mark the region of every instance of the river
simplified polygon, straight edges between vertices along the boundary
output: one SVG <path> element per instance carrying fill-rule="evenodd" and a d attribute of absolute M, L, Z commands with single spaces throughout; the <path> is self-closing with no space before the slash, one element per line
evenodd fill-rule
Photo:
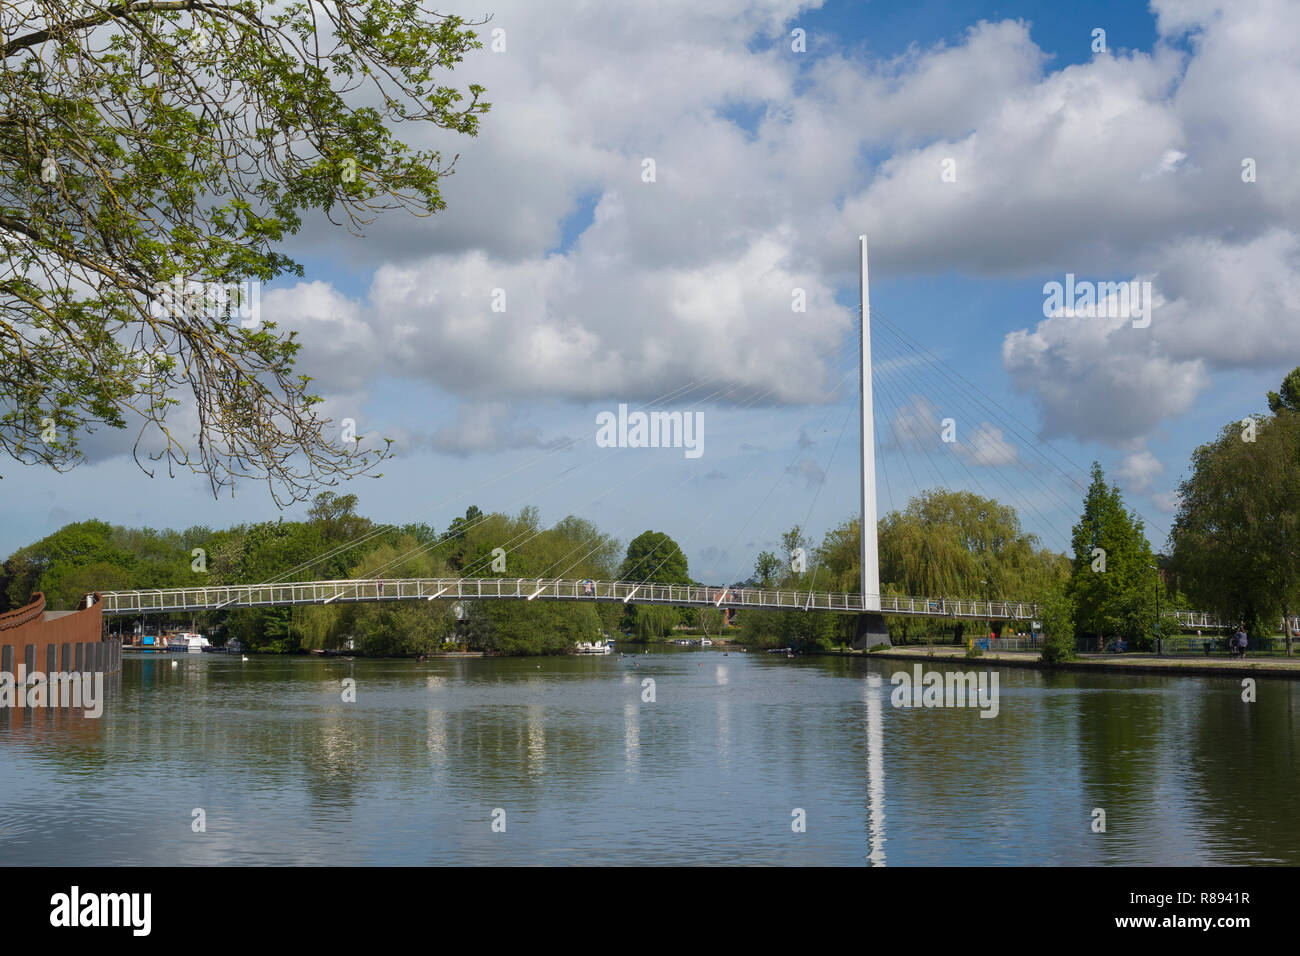
<path fill-rule="evenodd" d="M 1239 679 L 1000 671 L 998 716 L 984 719 L 977 708 L 895 708 L 890 675 L 913 665 L 874 659 L 663 650 L 634 656 L 457 659 L 425 662 L 189 655 L 127 656 L 99 719 L 40 711 L 0 711 L 0 863 L 24 865 L 353 864 L 719 864 L 806 865 L 1299 863 L 1300 684 L 1260 679 L 1255 702 L 1244 702 Z M 344 702 L 345 679 L 355 680 L 355 702 Z"/>

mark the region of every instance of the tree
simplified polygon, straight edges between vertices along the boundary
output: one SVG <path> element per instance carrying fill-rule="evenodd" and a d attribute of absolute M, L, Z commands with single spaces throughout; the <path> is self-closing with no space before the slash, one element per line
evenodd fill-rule
<path fill-rule="evenodd" d="M 810 562 L 809 552 L 811 543 L 799 525 L 795 525 L 781 535 L 781 543 L 785 561 L 785 576 L 803 574 Z"/>
<path fill-rule="evenodd" d="M 859 592 L 861 588 L 860 518 L 851 518 L 827 532 L 816 552 L 815 559 L 818 570 L 824 575 L 829 589 L 850 592 Z"/>
<path fill-rule="evenodd" d="M 756 559 L 753 578 L 754 585 L 761 588 L 771 588 L 777 579 L 777 573 L 781 568 L 780 560 L 771 552 L 765 550 L 760 552 Z"/>
<path fill-rule="evenodd" d="M 1080 633 L 1098 636 L 1117 635 L 1136 643 L 1144 643 L 1147 637 L 1143 626 L 1152 603 L 1155 584 L 1154 557 L 1140 517 L 1126 510 L 1118 486 L 1106 484 L 1104 473 L 1099 464 L 1093 462 L 1091 483 L 1084 500 L 1084 511 L 1072 534 L 1074 557 L 1067 592 L 1074 606 L 1076 626 Z"/>
<path fill-rule="evenodd" d="M 1067 662 L 1074 657 L 1076 627 L 1074 604 L 1064 583 L 1058 583 L 1051 588 L 1041 603 L 1040 612 L 1044 644 L 1041 656 L 1042 663 L 1053 664 Z"/>
<path fill-rule="evenodd" d="M 637 641 L 644 642 L 660 639 L 670 632 L 679 621 L 680 617 L 677 609 L 665 605 L 649 604 L 640 606 L 636 609 L 634 636 Z"/>
<path fill-rule="evenodd" d="M 470 532 L 480 528 L 486 518 L 476 505 L 472 505 L 467 508 L 464 518 L 459 516 L 453 519 L 446 530 L 439 539 L 447 545 L 445 552 L 448 556 L 450 566 L 455 570 L 460 571 L 466 566 L 465 556 L 467 548 L 466 537 Z M 483 569 L 479 568 L 478 573 L 483 574 Z"/>
<path fill-rule="evenodd" d="M 903 512 L 892 512 L 880 523 L 879 542 L 882 581 L 894 583 L 907 595 L 986 600 L 1032 600 L 1060 577 L 1056 556 L 1041 549 L 1037 537 L 1023 531 L 1015 508 L 969 492 L 935 489 L 911 499 Z"/>
<path fill-rule="evenodd" d="M 1173 548 L 1171 565 L 1191 602 L 1227 623 L 1244 622 L 1252 637 L 1270 636 L 1279 617 L 1288 616 L 1300 607 L 1300 413 L 1294 400 L 1300 395 L 1299 367 L 1287 376 L 1279 392 L 1268 393 L 1273 415 L 1252 418 L 1253 430 L 1234 422 L 1224 427 L 1213 442 L 1198 447 L 1192 455 L 1192 475 L 1179 485 L 1180 503 L 1170 536 Z M 1292 650 L 1291 636 L 1287 635 L 1287 652 Z"/>
<path fill-rule="evenodd" d="M 308 519 L 317 525 L 324 543 L 331 545 L 351 540 L 366 530 L 370 524 L 369 520 L 361 517 L 356 512 L 358 500 L 356 494 L 337 495 L 329 490 L 316 495 L 308 512 Z"/>
<path fill-rule="evenodd" d="M 1293 412 L 1300 412 L 1300 367 L 1296 367 L 1285 377 L 1278 392 L 1268 391 L 1267 398 L 1270 411 L 1276 415 L 1281 413 L 1284 409 Z"/>
<path fill-rule="evenodd" d="M 0 64 L 0 293 L 0 447 L 17 461 L 65 470 L 83 461 L 78 439 L 102 425 L 120 429 L 137 422 L 136 462 L 157 461 L 207 474 L 214 494 L 242 478 L 265 479 L 277 504 L 304 498 L 314 486 L 370 471 L 388 450 L 334 437 L 309 383 L 293 366 L 300 343 L 251 309 L 260 284 L 303 269 L 275 247 L 317 211 L 357 233 L 382 210 L 401 207 L 426 216 L 444 208 L 438 181 L 453 170 L 436 151 L 411 150 L 390 127 L 410 121 L 473 136 L 486 106 L 475 83 L 464 93 L 439 79 L 480 44 L 465 20 L 426 11 L 419 0 L 291 0 L 282 4 L 204 0 L 46 0 L 4 6 Z M 177 406 L 195 423 L 191 442 L 168 415 Z"/>
<path fill-rule="evenodd" d="M 677 543 L 665 533 L 647 530 L 629 543 L 624 562 L 619 575 L 622 580 L 666 584 L 690 584 L 687 560 Z"/>
<path fill-rule="evenodd" d="M 603 624 L 592 604 L 566 604 L 557 602 L 483 601 L 470 603 L 464 626 L 470 647 L 500 654 L 565 654 L 573 652 L 575 644 L 599 640 Z"/>
<path fill-rule="evenodd" d="M 114 527 L 97 519 L 67 525 L 43 539 L 14 553 L 6 562 L 7 600 L 8 607 L 17 607 L 27 603 L 32 593 L 39 591 L 46 592 L 47 606 L 52 610 L 75 608 L 85 591 L 75 590 L 88 582 L 92 585 L 89 590 L 97 589 L 88 579 L 75 573 L 90 565 L 107 565 L 129 570 L 135 563 L 135 557 L 114 542 Z M 101 589 L 111 589 L 111 582 Z"/>
<path fill-rule="evenodd" d="M 697 608 L 696 619 L 704 637 L 720 634 L 723 628 L 724 620 L 723 612 L 716 608 Z"/>

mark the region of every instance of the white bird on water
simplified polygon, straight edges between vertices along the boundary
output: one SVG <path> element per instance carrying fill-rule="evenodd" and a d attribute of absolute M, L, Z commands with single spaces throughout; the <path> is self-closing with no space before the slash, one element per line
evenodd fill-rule
<path fill-rule="evenodd" d="M 178 666 L 178 661 L 174 660 L 170 663 L 173 668 Z"/>
<path fill-rule="evenodd" d="M 246 662 L 250 659 L 246 656 L 242 656 L 241 659 L 244 662 Z"/>

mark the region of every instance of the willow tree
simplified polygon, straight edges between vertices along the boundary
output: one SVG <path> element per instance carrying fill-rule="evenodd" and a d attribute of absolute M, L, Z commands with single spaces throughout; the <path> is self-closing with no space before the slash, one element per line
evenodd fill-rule
<path fill-rule="evenodd" d="M 935 489 L 911 499 L 905 511 L 889 513 L 880 523 L 879 544 L 882 581 L 892 583 L 909 595 L 974 599 L 1032 601 L 1047 584 L 1059 577 L 1058 559 L 1041 548 L 1037 537 L 1024 531 L 1015 508 L 969 492 Z"/>
<path fill-rule="evenodd" d="M 321 416 L 309 379 L 293 367 L 300 343 L 258 314 L 254 306 L 261 283 L 303 270 L 277 246 L 318 212 L 357 234 L 384 209 L 401 208 L 426 216 L 444 208 L 438 182 L 453 169 L 438 152 L 408 148 L 394 130 L 411 122 L 473 136 L 486 105 L 476 84 L 462 92 L 441 79 L 479 42 L 467 21 L 426 11 L 418 0 L 292 0 L 288 2 L 183 0 L 34 0 L 0 5 L 0 387 L 0 448 L 19 462 L 66 470 L 84 460 L 78 440 L 99 428 L 136 426 L 135 459 L 150 474 L 158 462 L 207 474 L 214 493 L 245 478 L 265 480 L 278 504 L 305 498 L 314 487 L 371 470 L 387 446 L 363 446 Z"/>

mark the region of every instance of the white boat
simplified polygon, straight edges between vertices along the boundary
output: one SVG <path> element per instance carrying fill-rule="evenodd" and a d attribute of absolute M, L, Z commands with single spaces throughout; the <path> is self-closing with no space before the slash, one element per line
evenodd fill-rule
<path fill-rule="evenodd" d="M 613 648 L 607 643 L 595 643 L 581 642 L 576 645 L 576 652 L 579 654 L 608 654 L 612 652 Z"/>
<path fill-rule="evenodd" d="M 702 638 L 700 642 L 700 646 L 703 647 L 712 646 L 713 642 L 706 638 Z"/>
<path fill-rule="evenodd" d="M 201 634 L 193 632 L 182 632 L 170 636 L 167 640 L 168 648 L 182 648 L 188 652 L 199 653 L 205 648 L 210 646 L 210 642 Z"/>

